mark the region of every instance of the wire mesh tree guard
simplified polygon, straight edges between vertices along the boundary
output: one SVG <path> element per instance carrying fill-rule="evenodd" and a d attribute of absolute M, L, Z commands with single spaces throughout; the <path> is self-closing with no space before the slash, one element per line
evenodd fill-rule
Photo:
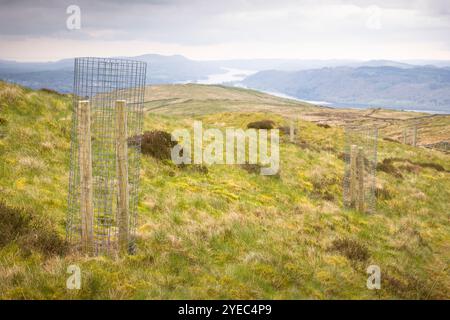
<path fill-rule="evenodd" d="M 376 210 L 376 193 L 375 195 L 376 181 L 377 149 L 378 141 L 378 129 L 374 127 L 353 127 L 349 126 L 345 128 L 345 164 L 344 183 L 343 202 L 345 207 L 349 208 L 353 208 L 361 212 L 374 213 Z"/>
<path fill-rule="evenodd" d="M 146 67 L 144 62 L 121 59 L 84 57 L 75 59 L 73 114 L 71 137 L 71 150 L 67 228 L 67 239 L 75 247 L 90 255 L 133 252 L 135 248 L 135 235 L 137 214 L 141 145 L 139 137 L 142 130 Z"/>
<path fill-rule="evenodd" d="M 404 126 L 402 134 L 402 142 L 405 144 L 409 144 L 415 147 L 418 143 L 418 128 L 419 124 L 420 123 L 416 122 L 415 123 L 408 125 Z"/>

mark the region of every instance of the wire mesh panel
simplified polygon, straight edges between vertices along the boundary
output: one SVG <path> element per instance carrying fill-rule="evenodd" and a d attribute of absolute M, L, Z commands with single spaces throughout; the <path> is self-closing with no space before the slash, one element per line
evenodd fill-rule
<path fill-rule="evenodd" d="M 145 87 L 146 63 L 122 59 L 96 58 L 75 58 L 74 90 L 69 191 L 67 229 L 67 238 L 74 246 L 84 246 L 90 254 L 111 253 L 117 251 L 119 244 L 120 215 L 122 210 L 126 211 L 126 221 L 122 223 L 127 233 L 127 251 L 133 251 L 136 225 L 140 163 L 140 139 L 132 138 L 140 136 L 142 129 L 144 92 Z M 120 192 L 122 187 L 126 192 L 125 196 Z M 121 185 L 121 179 L 126 181 Z M 121 139 L 125 141 L 121 145 Z"/>
<path fill-rule="evenodd" d="M 345 157 L 344 190 L 343 197 L 344 205 L 348 208 L 354 208 L 362 212 L 374 213 L 376 209 L 375 181 L 377 160 L 377 151 L 378 129 L 366 127 L 346 127 L 345 132 L 345 149 L 344 151 Z"/>

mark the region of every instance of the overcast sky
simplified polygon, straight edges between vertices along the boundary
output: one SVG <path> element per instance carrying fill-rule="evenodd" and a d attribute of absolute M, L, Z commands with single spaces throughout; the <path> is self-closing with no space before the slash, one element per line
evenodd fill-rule
<path fill-rule="evenodd" d="M 147 53 L 172 54 L 181 54 L 194 59 L 274 58 L 322 59 L 397 59 L 450 59 L 450 0 L 271 0 L 111 0 L 92 1 L 77 0 L 0 0 L 0 59 L 9 59 L 23 61 L 44 61 L 79 56 L 134 56 Z M 73 30 L 67 28 L 66 21 L 69 17 L 66 11 L 69 5 L 78 5 L 81 11 L 81 28 Z"/>

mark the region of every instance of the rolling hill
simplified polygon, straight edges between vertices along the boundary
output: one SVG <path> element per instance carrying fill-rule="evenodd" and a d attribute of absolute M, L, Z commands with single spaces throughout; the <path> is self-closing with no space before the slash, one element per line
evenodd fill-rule
<path fill-rule="evenodd" d="M 151 86 L 147 88 L 145 98 L 145 110 L 157 114 L 184 117 L 197 116 L 222 112 L 266 112 L 275 113 L 285 118 L 296 118 L 316 123 L 342 127 L 348 125 L 375 125 L 379 128 L 381 136 L 401 142 L 404 129 L 410 130 L 414 125 L 418 127 L 418 136 L 417 145 L 422 146 L 437 144 L 450 141 L 450 115 L 430 115 L 426 113 L 410 112 L 382 109 L 378 108 L 365 110 L 323 107 L 304 102 L 277 97 L 262 92 L 234 87 L 191 84 L 179 85 Z"/>
<path fill-rule="evenodd" d="M 385 107 L 399 109 L 450 112 L 448 61 L 420 61 L 402 62 L 386 60 L 376 60 L 362 61 L 350 60 L 254 59 L 214 60 L 209 61 L 193 60 L 180 55 L 167 56 L 155 54 L 146 54 L 129 58 L 147 62 L 147 84 L 172 84 L 205 81 L 210 75 L 227 74 L 227 68 L 235 69 L 243 78 L 246 73 L 258 72 L 244 80 L 243 84 L 247 87 L 286 94 L 302 99 L 317 101 L 327 101 L 339 106 L 356 107 Z M 73 78 L 73 58 L 50 62 L 20 62 L 0 60 L 0 79 L 36 89 L 46 88 L 65 93 L 71 93 Z M 216 78 L 215 81 L 229 81 L 229 85 L 237 80 Z"/>
<path fill-rule="evenodd" d="M 22 63 L 11 61 L 0 60 L 0 79 L 16 83 L 36 89 L 47 88 L 65 93 L 71 93 L 73 82 L 73 59 L 65 59 L 56 62 L 38 63 Z M 214 64 L 207 62 L 191 60 L 179 55 L 167 56 L 152 54 L 140 55 L 132 58 L 133 59 L 146 62 L 149 66 L 147 72 L 147 83 L 152 84 L 179 83 L 178 82 L 194 81 L 207 78 L 208 75 L 224 72 L 220 67 Z"/>
<path fill-rule="evenodd" d="M 184 168 L 146 156 L 142 160 L 137 253 L 123 258 L 83 256 L 66 249 L 64 238 L 69 162 L 71 111 L 71 97 L 47 91 L 36 91 L 0 81 L 0 298 L 45 299 L 285 299 L 365 298 L 450 299 L 449 255 L 450 231 L 449 217 L 450 179 L 450 156 L 438 151 L 379 139 L 378 163 L 388 163 L 377 172 L 377 213 L 370 215 L 342 208 L 343 146 L 343 131 L 340 125 L 353 119 L 354 123 L 378 121 L 387 125 L 413 118 L 418 114 L 379 110 L 365 111 L 328 109 L 272 96 L 254 91 L 220 86 L 186 85 L 148 86 L 146 94 L 144 130 L 162 130 L 170 132 L 176 128 L 191 128 L 193 120 L 202 120 L 205 126 L 223 129 L 227 127 L 245 128 L 250 121 L 269 119 L 280 125 L 286 125 L 289 117 L 302 116 L 296 124 L 299 134 L 293 144 L 282 136 L 280 145 L 281 169 L 279 176 L 264 177 L 234 165 L 212 165 L 201 171 Z M 448 139 L 440 130 L 449 127 L 449 117 L 430 117 L 428 139 Z M 67 266 L 77 264 L 83 273 L 81 290 L 66 290 Z M 379 265 L 382 273 L 382 290 L 368 290 L 366 268 L 374 264 Z M 319 126 L 312 121 L 329 123 L 331 127 Z"/>
<path fill-rule="evenodd" d="M 269 71 L 262 71 L 246 78 L 243 82 L 245 86 L 259 90 L 278 92 L 306 100 L 325 101 L 338 105 L 350 106 L 377 107 L 423 110 L 450 113 L 450 72 L 447 68 L 426 67 L 402 68 L 389 66 L 363 67 L 345 67 L 327 68 L 290 72 L 273 70 Z"/>

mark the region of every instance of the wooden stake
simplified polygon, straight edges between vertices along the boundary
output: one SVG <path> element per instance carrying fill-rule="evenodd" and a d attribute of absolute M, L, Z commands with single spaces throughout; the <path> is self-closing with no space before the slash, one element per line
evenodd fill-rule
<path fill-rule="evenodd" d="M 357 191 L 356 193 L 357 187 L 357 146 L 355 145 L 351 145 L 350 156 L 350 205 L 351 207 L 355 206 L 357 197 Z"/>
<path fill-rule="evenodd" d="M 364 212 L 364 159 L 363 147 L 358 147 L 357 164 L 357 169 L 358 191 L 358 201 L 357 208 L 360 212 Z"/>
<path fill-rule="evenodd" d="M 81 224 L 81 233 L 82 247 L 85 253 L 91 254 L 94 248 L 93 243 L 93 218 L 92 173 L 91 137 L 91 125 L 90 106 L 89 101 L 79 101 L 77 110 L 78 116 L 78 131 L 79 153 L 80 185 L 80 202 Z"/>
<path fill-rule="evenodd" d="M 290 120 L 290 142 L 294 142 L 294 133 L 295 135 L 294 128 L 294 121 L 292 120 Z"/>
<path fill-rule="evenodd" d="M 120 251 L 123 253 L 128 253 L 129 237 L 129 223 L 128 200 L 128 173 L 127 140 L 127 118 L 126 101 L 122 100 L 116 101 L 117 123 L 117 161 L 118 193 L 118 238 Z"/>
<path fill-rule="evenodd" d="M 407 142 L 407 136 L 406 127 L 403 131 L 403 144 L 406 144 Z"/>
<path fill-rule="evenodd" d="M 414 126 L 413 141 L 413 146 L 416 147 L 417 141 L 417 125 Z"/>

